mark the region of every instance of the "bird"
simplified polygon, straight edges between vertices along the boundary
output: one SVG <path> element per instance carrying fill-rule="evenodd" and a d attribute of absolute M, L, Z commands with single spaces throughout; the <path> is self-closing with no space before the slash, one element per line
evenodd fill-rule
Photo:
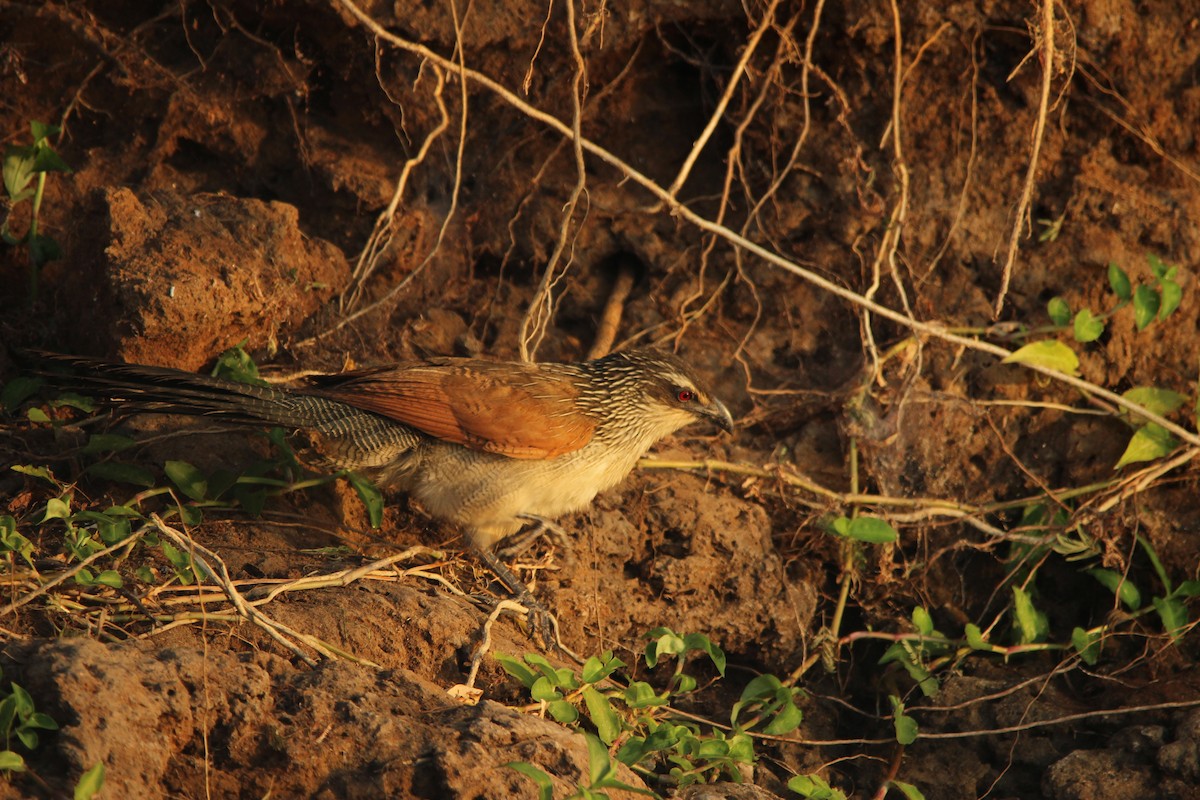
<path fill-rule="evenodd" d="M 308 378 L 304 386 L 262 385 L 232 381 L 171 368 L 122 363 L 38 351 L 37 357 L 72 373 L 53 380 L 116 407 L 143 412 L 197 416 L 243 426 L 281 426 L 299 436 L 319 465 L 357 472 L 383 488 L 407 493 L 432 516 L 460 526 L 476 551 L 513 591 L 528 599 L 527 588 L 491 554 L 498 543 L 517 533 L 532 520 L 551 520 L 586 508 L 597 494 L 621 482 L 653 444 L 691 423 L 708 422 L 729 433 L 735 425 L 729 411 L 707 388 L 699 373 L 678 356 L 652 347 L 640 347 L 581 362 L 514 362 L 474 358 L 436 357 Z"/>

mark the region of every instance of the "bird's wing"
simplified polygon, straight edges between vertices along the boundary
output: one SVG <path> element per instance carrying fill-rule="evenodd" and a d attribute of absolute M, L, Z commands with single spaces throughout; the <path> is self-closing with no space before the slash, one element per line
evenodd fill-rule
<path fill-rule="evenodd" d="M 313 392 L 394 420 L 442 440 L 518 459 L 546 459 L 577 450 L 591 440 L 597 419 L 577 410 L 578 387 L 570 380 L 533 365 L 447 359 L 442 362 L 410 364 L 332 376 L 319 381 L 326 387 Z"/>

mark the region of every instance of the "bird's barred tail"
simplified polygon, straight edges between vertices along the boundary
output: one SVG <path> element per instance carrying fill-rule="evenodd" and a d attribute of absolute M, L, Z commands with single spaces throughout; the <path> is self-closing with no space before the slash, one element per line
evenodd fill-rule
<path fill-rule="evenodd" d="M 253 425 L 276 425 L 295 428 L 318 427 L 345 416 L 349 408 L 326 399 L 268 386 L 248 384 L 168 368 L 119 363 L 90 358 L 35 351 L 30 354 L 38 363 L 34 371 L 54 386 L 88 395 L 107 404 L 138 411 L 215 418 L 229 423 Z"/>

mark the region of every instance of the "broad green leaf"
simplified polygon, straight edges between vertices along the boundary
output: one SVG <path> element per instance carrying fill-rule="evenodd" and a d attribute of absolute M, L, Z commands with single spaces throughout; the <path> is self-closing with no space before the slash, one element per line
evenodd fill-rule
<path fill-rule="evenodd" d="M 578 711 L 573 704 L 565 700 L 557 700 L 547 703 L 547 709 L 553 718 L 561 724 L 571 724 L 578 720 L 579 715 Z"/>
<path fill-rule="evenodd" d="M 1074 338 L 1081 343 L 1088 343 L 1097 340 L 1102 334 L 1106 324 L 1094 315 L 1090 309 L 1083 308 L 1074 316 L 1073 331 Z"/>
<path fill-rule="evenodd" d="M 536 784 L 538 791 L 537 800 L 554 800 L 552 780 L 546 772 L 526 762 L 510 762 L 504 765 L 516 771 Z"/>
<path fill-rule="evenodd" d="M 846 800 L 846 795 L 841 791 L 832 787 L 822 778 L 817 773 L 806 775 L 797 775 L 790 779 L 787 784 L 788 789 L 798 794 L 807 800 Z"/>
<path fill-rule="evenodd" d="M 991 648 L 983 637 L 982 632 L 979 626 L 973 623 L 968 623 L 965 627 L 965 637 L 969 647 L 975 650 L 987 650 Z"/>
<path fill-rule="evenodd" d="M 918 726 L 915 720 L 904 713 L 904 704 L 893 694 L 889 699 L 893 708 L 893 721 L 897 742 L 906 746 L 916 741 L 918 734 Z"/>
<path fill-rule="evenodd" d="M 621 720 L 613 708 L 608 697 L 599 691 L 594 686 L 588 685 L 583 688 L 582 695 L 588 711 L 588 716 L 596 727 L 598 736 L 605 745 L 612 745 L 622 732 Z"/>
<path fill-rule="evenodd" d="M 34 407 L 27 410 L 26 415 L 27 419 L 31 422 L 39 424 L 44 424 L 52 422 L 50 418 L 45 411 L 38 407 Z"/>
<path fill-rule="evenodd" d="M 1108 278 L 1111 289 L 1121 302 L 1128 302 L 1132 297 L 1132 289 L 1130 281 L 1127 274 L 1114 262 L 1110 262 L 1108 266 Z"/>
<path fill-rule="evenodd" d="M 723 650 L 706 636 L 702 634 L 693 633 L 684 635 L 685 650 L 693 650 L 707 654 L 720 675 L 724 677 L 726 664 L 726 656 Z"/>
<path fill-rule="evenodd" d="M 1166 416 L 1181 407 L 1187 400 L 1185 395 L 1171 390 L 1148 386 L 1141 386 L 1129 390 L 1121 394 L 1123 398 L 1144 407 L 1149 411 L 1162 416 Z"/>
<path fill-rule="evenodd" d="M 860 516 L 851 520 L 845 533 L 849 538 L 868 543 L 877 544 L 895 542 L 899 537 L 897 531 L 887 522 L 879 518 Z"/>
<path fill-rule="evenodd" d="M 1090 666 L 1094 666 L 1099 661 L 1101 639 L 1099 635 L 1089 633 L 1081 627 L 1075 627 L 1072 632 L 1071 640 L 1073 646 L 1084 662 Z"/>
<path fill-rule="evenodd" d="M 122 435 L 106 433 L 95 433 L 90 436 L 87 442 L 80 452 L 87 455 L 119 452 L 137 444 L 132 438 Z"/>
<path fill-rule="evenodd" d="M 1053 369 L 1073 376 L 1078 374 L 1079 361 L 1078 357 L 1070 347 L 1060 341 L 1051 339 L 1034 342 L 1024 346 L 1003 359 L 1003 363 L 1021 363 Z"/>
<path fill-rule="evenodd" d="M 1164 630 L 1171 636 L 1172 640 L 1177 642 L 1182 635 L 1189 622 L 1187 610 L 1183 602 L 1177 599 L 1171 598 L 1152 597 L 1152 602 L 1163 624 Z"/>
<path fill-rule="evenodd" d="M 73 800 L 90 800 L 103 789 L 105 778 L 105 764 L 101 761 L 84 773 L 81 777 L 74 790 Z"/>
<path fill-rule="evenodd" d="M 0 404 L 7 412 L 11 413 L 38 390 L 43 382 L 40 378 L 24 376 L 18 376 L 5 383 L 0 391 Z"/>
<path fill-rule="evenodd" d="M 1126 449 L 1114 467 L 1115 470 L 1132 463 L 1136 463 L 1153 460 L 1170 454 L 1178 444 L 1174 436 L 1165 429 L 1154 423 L 1148 423 L 1134 432 Z"/>
<path fill-rule="evenodd" d="M 797 729 L 803 720 L 803 714 L 791 699 L 784 701 L 779 710 L 762 731 L 769 735 L 785 735 Z"/>
<path fill-rule="evenodd" d="M 1165 590 L 1168 595 L 1172 594 L 1172 584 L 1166 569 L 1153 546 L 1147 538 L 1140 534 L 1136 534 L 1136 541 L 1143 550 L 1149 559 Z"/>
<path fill-rule="evenodd" d="M 84 470 L 85 474 L 98 479 L 127 484 L 144 488 L 152 488 L 156 483 L 154 474 L 146 468 L 131 464 L 109 461 L 102 461 L 90 465 Z"/>
<path fill-rule="evenodd" d="M 1047 313 L 1056 326 L 1065 326 L 1071 321 L 1071 314 L 1069 306 L 1065 300 L 1060 296 L 1055 296 L 1047 303 Z"/>
<path fill-rule="evenodd" d="M 1046 630 L 1047 626 L 1045 615 L 1036 609 L 1032 601 L 1031 595 L 1019 587 L 1013 586 L 1014 611 L 1020 643 L 1025 644 L 1039 642 Z"/>
<path fill-rule="evenodd" d="M 207 481 L 201 472 L 189 462 L 173 460 L 164 463 L 164 471 L 168 477 L 182 493 L 192 500 L 201 501 L 206 498 L 208 491 Z"/>
<path fill-rule="evenodd" d="M 69 501 L 61 498 L 52 498 L 47 502 L 47 506 L 45 514 L 41 522 L 45 522 L 51 519 L 68 519 L 71 515 Z"/>
<path fill-rule="evenodd" d="M 1138 331 L 1144 330 L 1157 316 L 1161 301 L 1158 291 L 1147 285 L 1139 285 L 1135 291 L 1133 299 L 1135 314 L 1135 323 Z"/>
<path fill-rule="evenodd" d="M 1161 305 L 1159 309 L 1158 316 L 1159 321 L 1164 320 L 1177 309 L 1181 302 L 1182 296 L 1182 289 L 1179 283 L 1173 280 L 1165 279 L 1160 282 L 1161 296 Z"/>
<path fill-rule="evenodd" d="M 888 787 L 897 789 L 902 793 L 906 800 L 926 800 L 923 794 L 915 785 L 893 779 L 888 781 Z"/>
<path fill-rule="evenodd" d="M 0 771 L 9 772 L 20 772 L 25 771 L 26 767 L 23 757 L 19 754 L 11 750 L 0 751 Z"/>
<path fill-rule="evenodd" d="M 934 633 L 934 624 L 928 611 L 923 606 L 918 606 L 914 608 L 912 615 L 912 620 L 918 632 L 926 637 Z"/>
<path fill-rule="evenodd" d="M 46 123 L 35 120 L 30 120 L 30 129 L 31 135 L 35 143 L 39 143 L 51 137 L 58 135 L 61 131 L 61 127 L 51 123 Z"/>
<path fill-rule="evenodd" d="M 1135 584 L 1126 578 L 1119 572 L 1105 568 L 1093 568 L 1085 571 L 1116 596 L 1120 602 L 1132 611 L 1139 609 L 1142 605 L 1140 592 Z"/>

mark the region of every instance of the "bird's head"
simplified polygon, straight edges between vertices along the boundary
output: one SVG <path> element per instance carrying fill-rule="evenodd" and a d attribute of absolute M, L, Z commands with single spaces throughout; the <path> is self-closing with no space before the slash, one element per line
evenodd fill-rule
<path fill-rule="evenodd" d="M 707 390 L 695 370 L 677 356 L 651 348 L 642 348 L 613 354 L 585 364 L 613 399 L 627 401 L 617 403 L 616 408 L 627 408 L 630 418 L 617 421 L 636 425 L 640 436 L 656 440 L 694 422 L 708 421 L 731 433 L 734 423 L 727 408 Z"/>

